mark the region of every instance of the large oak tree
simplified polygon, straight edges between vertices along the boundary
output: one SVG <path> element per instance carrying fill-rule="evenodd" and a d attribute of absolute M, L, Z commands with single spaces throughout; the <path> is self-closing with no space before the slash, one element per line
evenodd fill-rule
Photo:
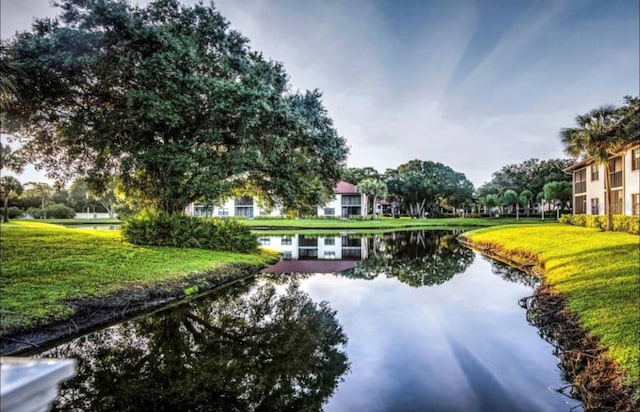
<path fill-rule="evenodd" d="M 227 20 L 210 5 L 183 6 L 176 0 L 156 0 L 143 7 L 133 6 L 123 0 L 64 0 L 60 2 L 61 15 L 55 19 L 36 20 L 32 32 L 19 34 L 2 46 L 2 60 L 20 69 L 16 83 L 22 86 L 9 89 L 11 104 L 2 107 L 8 131 L 18 136 L 27 159 L 47 169 L 54 178 L 84 177 L 95 192 L 102 192 L 113 176 L 118 178 L 125 194 L 150 207 L 167 212 L 181 212 L 188 203 L 197 200 L 212 202 L 229 195 L 235 186 L 249 187 L 269 203 L 288 208 L 300 208 L 299 203 L 320 203 L 329 196 L 343 169 L 347 151 L 344 139 L 338 135 L 321 101 L 319 91 L 291 92 L 283 66 L 250 49 L 246 38 L 230 28 Z"/>

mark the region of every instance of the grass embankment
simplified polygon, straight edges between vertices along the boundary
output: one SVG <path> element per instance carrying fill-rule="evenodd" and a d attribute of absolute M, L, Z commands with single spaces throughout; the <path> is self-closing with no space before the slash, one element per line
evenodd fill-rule
<path fill-rule="evenodd" d="M 31 221 L 6 223 L 1 225 L 2 255 L 2 280 L 0 300 L 0 317 L 2 334 L 12 331 L 31 328 L 66 319 L 73 315 L 73 310 L 64 302 L 105 296 L 119 292 L 139 288 L 160 287 L 169 283 L 183 280 L 198 273 L 210 272 L 230 264 L 265 266 L 274 259 L 274 254 L 265 251 L 252 254 L 221 252 L 197 249 L 185 249 L 165 247 L 147 247 L 135 246 L 123 241 L 120 231 L 104 231 L 81 229 L 72 229 Z M 225 273 L 220 273 L 222 282 Z"/>
<path fill-rule="evenodd" d="M 66 225 L 70 226 L 83 225 L 105 225 L 112 224 L 116 225 L 122 223 L 122 220 L 118 218 L 75 218 L 71 219 L 43 219 L 35 220 L 31 219 L 27 220 L 16 220 L 14 221 L 34 222 L 56 224 Z"/>
<path fill-rule="evenodd" d="M 582 326 L 602 343 L 608 349 L 610 356 L 623 367 L 630 385 L 635 386 L 639 385 L 639 347 L 638 338 L 639 316 L 639 269 L 638 236 L 619 232 L 600 232 L 599 230 L 558 224 L 500 227 L 480 229 L 464 234 L 473 244 L 488 247 L 505 255 L 529 259 L 534 258 L 539 262 L 546 283 L 550 284 L 554 290 L 567 298 L 569 309 L 577 315 Z"/>
<path fill-rule="evenodd" d="M 253 228 L 264 228 L 275 229 L 279 228 L 294 229 L 339 229 L 343 230 L 360 229 L 394 229 L 398 228 L 415 229 L 434 227 L 442 228 L 483 227 L 512 224 L 549 223 L 555 222 L 555 219 L 542 221 L 537 217 L 514 219 L 516 218 L 464 218 L 460 217 L 450 218 L 437 218 L 413 219 L 405 217 L 397 219 L 386 217 L 373 220 L 347 220 L 325 219 L 239 219 L 240 222 Z"/>

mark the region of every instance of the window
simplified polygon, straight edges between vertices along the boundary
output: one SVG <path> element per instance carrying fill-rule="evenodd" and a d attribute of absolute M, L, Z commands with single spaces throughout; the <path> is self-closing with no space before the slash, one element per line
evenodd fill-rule
<path fill-rule="evenodd" d="M 316 237 L 308 237 L 304 235 L 300 235 L 298 239 L 298 243 L 300 247 L 317 247 L 318 243 L 318 238 Z"/>
<path fill-rule="evenodd" d="M 360 206 L 361 204 L 361 196 L 359 195 L 342 195 L 342 199 L 341 204 L 344 206 Z"/>
<path fill-rule="evenodd" d="M 285 260 L 291 260 L 292 258 L 292 252 L 290 251 L 284 251 L 283 254 L 282 259 Z"/>
<path fill-rule="evenodd" d="M 635 171 L 640 169 L 640 148 L 638 149 L 633 149 L 631 152 L 631 171 Z"/>
<path fill-rule="evenodd" d="M 234 201 L 234 205 L 237 206 L 253 206 L 253 198 L 249 196 L 242 196 L 244 197 L 235 198 Z"/>
<path fill-rule="evenodd" d="M 325 208 L 324 211 L 324 215 L 327 216 L 334 216 L 335 214 L 335 208 Z"/>
<path fill-rule="evenodd" d="M 335 245 L 335 238 L 325 238 L 324 241 L 324 245 L 327 246 L 331 246 Z"/>
<path fill-rule="evenodd" d="M 574 177 L 574 193 L 582 193 L 586 192 L 586 168 L 585 168 L 575 172 Z"/>
<path fill-rule="evenodd" d="M 327 259 L 335 259 L 336 256 L 334 251 L 325 251 L 324 254 L 324 258 Z"/>
<path fill-rule="evenodd" d="M 229 210 L 226 208 L 220 208 L 218 211 L 218 216 L 229 216 Z"/>
<path fill-rule="evenodd" d="M 640 193 L 634 193 L 636 194 L 632 194 L 632 215 L 639 216 L 640 216 Z"/>
<path fill-rule="evenodd" d="M 265 245 L 270 245 L 270 238 L 268 237 L 262 237 L 258 239 L 259 243 L 264 246 Z"/>
<path fill-rule="evenodd" d="M 586 195 L 581 195 L 583 196 L 575 196 L 574 203 L 574 214 L 585 214 L 586 212 Z"/>
<path fill-rule="evenodd" d="M 315 249 L 299 249 L 298 254 L 300 259 L 301 258 L 317 258 L 318 256 L 318 250 L 314 248 Z"/>
<path fill-rule="evenodd" d="M 623 191 L 621 190 L 615 190 L 611 191 L 611 207 L 614 215 L 615 214 L 623 214 L 624 212 L 624 208 Z"/>
<path fill-rule="evenodd" d="M 591 214 L 594 215 L 598 215 L 599 213 L 599 198 L 592 198 L 591 201 Z"/>
<path fill-rule="evenodd" d="M 595 181 L 599 180 L 599 166 L 597 165 L 591 165 L 591 181 Z"/>
<path fill-rule="evenodd" d="M 281 245 L 292 245 L 292 238 L 290 237 L 282 237 L 281 240 Z"/>
<path fill-rule="evenodd" d="M 621 187 L 623 184 L 622 166 L 623 162 L 622 161 L 622 157 L 618 156 L 618 157 L 614 158 L 609 161 L 610 175 L 611 188 Z"/>

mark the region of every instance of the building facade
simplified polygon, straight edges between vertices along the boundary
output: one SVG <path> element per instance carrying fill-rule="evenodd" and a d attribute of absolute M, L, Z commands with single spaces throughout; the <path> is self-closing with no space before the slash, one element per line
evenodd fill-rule
<path fill-rule="evenodd" d="M 614 214 L 619 214 L 640 216 L 640 140 L 636 139 L 619 148 L 609 159 L 609 170 L 611 186 L 611 205 L 606 204 L 606 184 L 605 167 L 596 163 L 590 158 L 577 163 L 564 170 L 573 174 L 573 214 L 605 215 L 608 208 L 612 208 Z"/>
<path fill-rule="evenodd" d="M 209 218 L 214 217 L 240 217 L 251 218 L 263 216 L 276 217 L 284 215 L 280 209 L 269 210 L 263 207 L 257 199 L 249 196 L 243 196 L 245 197 L 230 198 L 220 205 L 209 205 L 193 203 L 186 208 L 185 213 L 192 216 Z"/>
<path fill-rule="evenodd" d="M 285 215 L 284 211 L 278 208 L 270 210 L 262 206 L 258 199 L 248 196 L 240 197 L 230 198 L 220 205 L 208 205 L 196 203 L 191 204 L 184 210 L 187 215 L 199 217 L 234 217 L 255 218 L 263 216 L 270 217 L 282 217 Z M 366 195 L 358 193 L 356 186 L 346 182 L 340 181 L 334 189 L 334 193 L 335 197 L 325 205 L 317 207 L 317 216 L 329 216 L 343 218 L 347 218 L 351 216 L 366 216 L 367 212 L 367 199 Z"/>
<path fill-rule="evenodd" d="M 316 214 L 320 217 L 327 216 L 343 218 L 348 218 L 351 216 L 366 216 L 367 212 L 367 199 L 366 195 L 359 193 L 356 186 L 347 182 L 339 181 L 334 190 L 335 198 L 323 206 L 318 206 Z"/>

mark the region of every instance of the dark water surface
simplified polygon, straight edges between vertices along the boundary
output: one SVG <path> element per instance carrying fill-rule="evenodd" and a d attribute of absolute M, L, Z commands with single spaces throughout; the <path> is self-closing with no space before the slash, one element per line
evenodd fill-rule
<path fill-rule="evenodd" d="M 77 358 L 79 376 L 65 384 L 53 410 L 94 410 L 171 411 L 175 410 L 230 411 L 256 410 L 265 411 L 325 410 L 330 411 L 559 411 L 580 410 L 579 403 L 549 389 L 565 386 L 550 345 L 538 336 L 537 329 L 528 324 L 517 300 L 531 294 L 535 283 L 530 276 L 490 261 L 459 245 L 452 232 L 408 232 L 384 235 L 317 237 L 311 236 L 261 237 L 263 245 L 285 252 L 286 259 L 256 278 L 238 282 L 204 297 L 164 311 L 125 322 L 64 343 L 38 356 Z"/>

